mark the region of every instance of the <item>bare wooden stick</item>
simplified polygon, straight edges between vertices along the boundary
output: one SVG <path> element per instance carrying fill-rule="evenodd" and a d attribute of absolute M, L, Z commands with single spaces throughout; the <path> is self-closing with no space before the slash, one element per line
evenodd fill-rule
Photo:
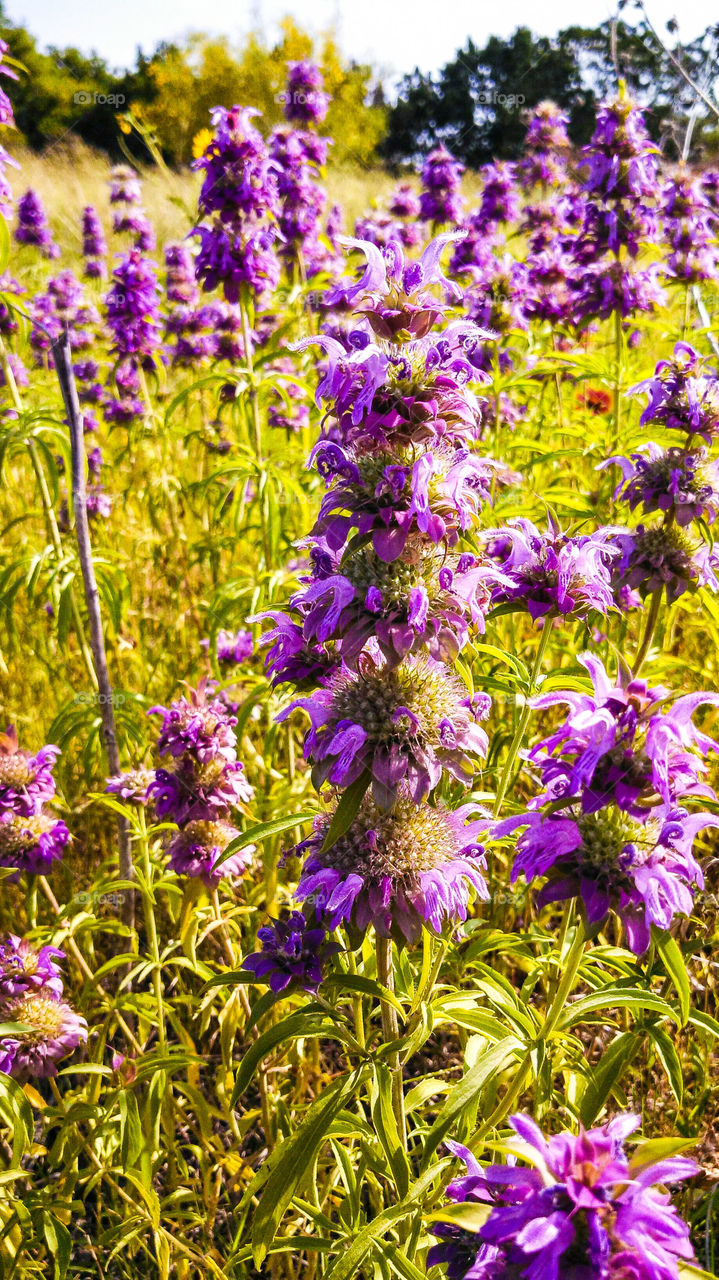
<path fill-rule="evenodd" d="M 113 694 L 108 671 L 98 590 L 94 570 L 86 502 L 86 460 L 82 419 L 72 365 L 71 350 L 67 330 L 52 342 L 52 353 L 70 429 L 72 484 L 72 501 L 77 545 L 89 622 L 90 644 L 97 679 L 99 703 L 108 770 L 111 776 L 121 773 L 114 712 Z M 129 880 L 134 877 L 128 824 L 125 818 L 118 816 L 119 870 L 121 878 Z"/>

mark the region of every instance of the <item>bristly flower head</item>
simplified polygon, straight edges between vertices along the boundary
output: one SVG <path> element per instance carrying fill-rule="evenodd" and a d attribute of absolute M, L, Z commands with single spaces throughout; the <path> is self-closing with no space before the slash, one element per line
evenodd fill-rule
<path fill-rule="evenodd" d="M 477 722 L 477 715 L 487 715 L 489 699 L 484 694 L 471 698 L 451 669 L 426 657 L 413 658 L 395 668 L 376 665 L 367 653 L 358 661 L 358 673 L 341 673 L 331 679 L 329 686 L 295 702 L 277 717 L 283 721 L 295 707 L 303 707 L 310 717 L 311 727 L 305 739 L 305 753 L 314 762 L 313 781 L 318 788 L 326 781 L 341 787 L 349 786 L 367 772 L 377 806 L 391 808 L 403 783 L 417 804 L 439 783 L 443 770 L 467 784 L 473 775 L 471 756 L 485 756 L 488 736 Z"/>
<path fill-rule="evenodd" d="M 631 1161 L 623 1149 L 626 1138 L 640 1125 L 639 1117 L 624 1113 L 603 1126 L 573 1135 L 567 1132 L 546 1138 L 529 1115 L 515 1115 L 509 1120 L 519 1139 L 510 1148 L 534 1167 L 518 1167 L 516 1163 L 481 1166 L 469 1150 L 452 1141 L 446 1145 L 466 1164 L 467 1174 L 451 1183 L 446 1193 L 453 1202 L 477 1202 L 491 1207 L 485 1223 L 475 1232 L 449 1224 L 439 1224 L 432 1231 L 444 1242 L 430 1249 L 427 1264 L 447 1263 L 450 1280 L 678 1280 L 678 1261 L 694 1258 L 687 1224 L 679 1217 L 667 1194 L 657 1189 L 657 1185 L 678 1182 L 699 1172 L 695 1162 L 680 1156 L 647 1163 L 640 1149 Z"/>
<path fill-rule="evenodd" d="M 87 1040 L 87 1022 L 49 989 L 31 990 L 4 1002 L 0 1008 L 2 1021 L 25 1024 L 22 1031 L 10 1032 L 0 1037 L 0 1070 L 22 1083 L 35 1078 L 51 1077 L 57 1075 L 57 1063 Z"/>
<path fill-rule="evenodd" d="M 65 953 L 57 947 L 47 945 L 38 949 L 27 940 L 11 934 L 0 941 L 0 1000 L 15 998 L 27 992 L 42 989 L 58 998 L 62 995 L 63 989 L 62 977 L 55 961 L 65 959 Z"/>
<path fill-rule="evenodd" d="M 382 937 L 393 937 L 399 942 L 416 942 L 424 925 L 439 933 L 446 922 L 457 923 L 466 919 L 472 889 L 481 900 L 489 897 L 482 870 L 485 866 L 483 851 L 476 838 L 482 823 L 470 819 L 477 806 L 469 804 L 453 811 L 416 802 L 402 790 L 393 809 L 386 812 L 366 797 L 350 828 L 326 850 L 322 848 L 332 817 L 317 818 L 314 835 L 299 848 L 309 850 L 295 895 L 308 906 L 312 906 L 331 931 L 345 922 L 354 930 L 363 932 L 371 924 Z"/>
<path fill-rule="evenodd" d="M 18 872 L 45 875 L 51 870 L 55 861 L 61 859 L 71 836 L 64 822 L 43 811 L 23 818 L 10 811 L 0 814 L 0 866 L 15 868 Z"/>
<path fill-rule="evenodd" d="M 427 156 L 421 172 L 422 191 L 420 198 L 420 218 L 437 225 L 448 223 L 459 223 L 462 218 L 464 203 L 461 194 L 461 177 L 465 167 L 442 145 Z"/>
<path fill-rule="evenodd" d="M 570 709 L 565 721 L 531 750 L 530 757 L 540 767 L 545 790 L 536 803 L 579 797 L 583 812 L 593 812 L 610 802 L 640 821 L 651 816 L 651 806 L 661 802 L 669 806 L 692 795 L 713 799 L 715 794 L 700 778 L 708 770 L 703 760 L 710 751 L 719 752 L 719 744 L 694 726 L 693 716 L 701 705 L 719 705 L 719 693 L 689 693 L 672 700 L 670 691 L 622 673 L 619 683 L 613 685 L 599 657 L 585 653 L 577 659 L 591 673 L 593 695 L 572 691 L 555 691 L 532 700 L 536 709 L 565 703 Z"/>
<path fill-rule="evenodd" d="M 630 531 L 612 533 L 612 541 L 620 553 L 613 566 L 613 576 L 615 591 L 627 587 L 644 597 L 660 590 L 665 591 L 667 603 L 672 603 L 687 591 L 695 591 L 699 585 L 719 592 L 719 556 L 708 544 L 696 541 L 685 529 L 663 523 L 647 526 L 640 524 Z"/>
<path fill-rule="evenodd" d="M 0 734 L 0 814 L 10 812 L 23 816 L 29 816 L 39 812 L 42 806 L 54 797 L 56 789 L 52 771 L 61 750 L 55 746 L 45 746 L 36 755 L 19 749 L 15 726 L 9 726 L 5 733 Z"/>
<path fill-rule="evenodd" d="M 54 242 L 40 197 L 30 188 L 18 201 L 18 218 L 15 230 L 15 238 L 18 243 L 31 245 L 42 249 L 44 256 L 50 259 L 57 259 L 61 253 L 59 246 Z"/>
<path fill-rule="evenodd" d="M 694 884 L 703 887 L 703 874 L 691 850 L 697 834 L 707 827 L 719 827 L 719 819 L 708 813 L 689 813 L 685 810 L 658 806 L 648 821 L 637 823 L 612 805 L 584 814 L 579 805 L 544 814 L 535 811 L 508 818 L 494 826 L 492 836 L 503 839 L 520 827 L 525 828 L 517 841 L 512 873 L 513 883 L 522 873 L 528 881 L 547 876 L 547 883 L 537 896 L 537 906 L 576 898 L 591 930 L 600 928 L 612 910 L 624 926 L 628 948 L 641 955 L 649 946 L 651 924 L 662 930 L 670 928 L 675 915 L 692 913 Z"/>
<path fill-rule="evenodd" d="M 139 249 L 133 249 L 121 259 L 113 273 L 113 282 L 106 299 L 108 324 L 113 334 L 115 351 L 121 356 L 140 357 L 150 355 L 160 344 L 161 327 L 159 319 L 159 288 L 154 264 L 143 257 Z"/>
<path fill-rule="evenodd" d="M 582 618 L 592 611 L 604 613 L 613 605 L 609 564 L 618 551 L 609 544 L 611 530 L 604 529 L 590 535 L 570 536 L 562 532 L 554 522 L 545 534 L 525 518 L 519 517 L 489 535 L 488 548 L 510 585 L 503 581 L 493 591 L 493 603 L 514 605 L 526 609 L 534 620 L 547 616 L 570 615 Z"/>
<path fill-rule="evenodd" d="M 640 504 L 645 514 L 659 511 L 665 514 L 671 513 L 680 527 L 685 527 L 693 520 L 703 519 L 712 524 L 719 512 L 719 476 L 716 462 L 710 461 L 706 449 L 697 449 L 690 452 L 678 446 L 662 449 L 655 442 L 650 442 L 628 458 L 619 456 L 608 459 L 601 468 L 617 463 L 622 470 L 622 479 L 613 496 L 625 502 L 633 512 Z"/>
<path fill-rule="evenodd" d="M 240 876 L 251 864 L 252 846 L 248 846 L 219 862 L 228 846 L 241 833 L 233 826 L 224 820 L 190 820 L 173 837 L 167 849 L 169 867 L 179 875 L 200 879 L 207 887 L 214 888 L 224 876 Z"/>
<path fill-rule="evenodd" d="M 687 342 L 677 342 L 672 358 L 658 362 L 653 377 L 632 387 L 632 393 L 648 395 L 648 403 L 640 419 L 642 425 L 652 422 L 663 423 L 667 428 L 684 431 L 689 437 L 697 434 L 709 445 L 719 433 L 719 379 L 706 367 L 707 363 Z"/>
<path fill-rule="evenodd" d="M 194 161 L 192 167 L 205 171 L 199 199 L 200 214 L 204 217 L 217 213 L 222 223 L 230 227 L 249 218 L 263 220 L 268 213 L 276 215 L 279 210 L 276 176 L 265 140 L 251 122 L 259 112 L 254 108 L 234 106 L 230 109 L 216 107 L 210 116 L 215 133 L 201 157 Z"/>
<path fill-rule="evenodd" d="M 148 789 L 155 779 L 155 771 L 148 769 L 133 769 L 109 778 L 104 789 L 107 793 L 114 794 L 129 803 L 141 805 L 145 805 L 149 802 Z"/>
<path fill-rule="evenodd" d="M 340 949 L 337 943 L 329 942 L 324 928 L 313 925 L 300 911 L 292 911 L 285 920 L 271 919 L 269 924 L 259 929 L 257 934 L 262 950 L 244 957 L 243 967 L 254 973 L 257 980 L 266 982 L 274 994 L 301 990 L 312 993 L 317 991 L 323 980 L 325 964 L 329 957 Z"/>

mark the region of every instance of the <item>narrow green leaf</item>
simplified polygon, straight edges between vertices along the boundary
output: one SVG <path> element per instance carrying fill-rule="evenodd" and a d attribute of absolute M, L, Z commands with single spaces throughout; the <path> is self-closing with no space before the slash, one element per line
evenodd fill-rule
<path fill-rule="evenodd" d="M 215 867 L 221 865 L 233 854 L 252 844 L 257 844 L 292 827 L 298 826 L 310 820 L 316 816 L 315 811 L 305 811 L 289 816 L 258 824 L 248 829 L 230 843 L 216 863 Z"/>
<path fill-rule="evenodd" d="M 392 1075 L 386 1063 L 376 1062 L 373 1069 L 375 1077 L 371 1107 L 375 1128 L 390 1165 L 399 1197 L 403 1198 L 409 1191 L 411 1173 L 407 1156 L 403 1148 L 392 1104 Z"/>
<path fill-rule="evenodd" d="M 371 783 L 371 774 L 369 770 L 365 770 L 343 793 L 334 814 L 322 846 L 322 852 L 326 852 L 349 829 L 357 814 L 363 799 Z"/>
<path fill-rule="evenodd" d="M 236 1077 L 230 1106 L 235 1107 L 247 1088 L 264 1057 L 285 1041 L 322 1033 L 331 1034 L 331 1028 L 324 1017 L 309 1015 L 305 1012 L 300 1012 L 288 1016 L 264 1032 L 251 1046 L 244 1055 L 240 1063 Z"/>
<path fill-rule="evenodd" d="M 310 1107 L 295 1133 L 276 1148 L 267 1162 L 271 1167 L 254 1219 L 252 1233 L 253 1257 L 258 1268 L 263 1262 L 285 1212 L 303 1176 L 311 1166 L 317 1152 L 327 1136 L 327 1130 L 332 1120 L 356 1091 L 364 1078 L 366 1069 L 362 1068 L 337 1079 L 325 1089 Z"/>
<path fill-rule="evenodd" d="M 657 941 L 657 949 L 668 975 L 671 979 L 678 996 L 682 1018 L 682 1027 L 688 1021 L 690 1006 L 690 985 L 685 963 L 679 946 L 674 938 L 668 933 L 664 933 Z"/>
<path fill-rule="evenodd" d="M 434 1152 L 452 1127 L 459 1115 L 476 1099 L 491 1077 L 505 1069 L 511 1061 L 523 1047 L 522 1043 L 516 1036 L 508 1036 L 482 1054 L 460 1082 L 451 1090 L 443 1107 L 425 1139 L 422 1163 L 424 1168 Z"/>
<path fill-rule="evenodd" d="M 588 1127 L 593 1123 L 612 1090 L 616 1087 L 622 1074 L 631 1061 L 643 1037 L 643 1032 L 622 1032 L 610 1045 L 603 1055 L 598 1065 L 591 1073 L 581 1101 L 580 1116 L 583 1124 Z"/>

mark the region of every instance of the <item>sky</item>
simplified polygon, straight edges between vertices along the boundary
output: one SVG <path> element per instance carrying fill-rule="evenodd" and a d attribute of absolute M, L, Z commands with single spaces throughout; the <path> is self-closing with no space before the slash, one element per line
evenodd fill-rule
<path fill-rule="evenodd" d="M 374 65 L 388 81 L 418 66 L 427 73 L 443 65 L 470 37 L 481 46 L 489 35 L 509 36 L 518 25 L 529 26 L 536 34 L 551 35 L 572 24 L 596 25 L 614 14 L 616 4 L 607 0 L 503 0 L 498 4 L 483 0 L 238 0 L 130 0 L 6 0 L 4 8 L 10 19 L 27 26 L 42 45 L 75 46 L 84 52 L 98 51 L 114 68 L 133 65 L 138 44 L 148 54 L 159 41 L 176 39 L 192 31 L 223 34 L 238 42 L 256 25 L 272 36 L 280 19 L 290 13 L 302 27 L 316 35 L 333 25 L 345 55 Z M 666 20 L 678 16 L 680 38 L 689 41 L 718 19 L 716 0 L 645 0 L 647 11 L 655 27 L 663 33 Z"/>

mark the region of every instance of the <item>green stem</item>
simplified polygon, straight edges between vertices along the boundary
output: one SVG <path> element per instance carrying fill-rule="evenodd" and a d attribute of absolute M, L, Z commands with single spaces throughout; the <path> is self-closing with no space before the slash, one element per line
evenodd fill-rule
<path fill-rule="evenodd" d="M 528 692 L 516 728 L 500 780 L 495 799 L 494 818 L 498 818 L 507 791 L 518 753 L 521 747 L 531 712 L 530 700 L 536 691 L 538 679 L 551 631 L 551 621 L 546 618 L 543 624 L 536 655 L 531 673 Z"/>
<path fill-rule="evenodd" d="M 615 437 L 613 445 L 610 451 L 611 456 L 615 455 L 620 449 L 621 421 L 621 401 L 623 370 L 623 334 L 621 313 L 617 309 L 614 313 L 615 376 L 614 385 L 614 431 Z"/>
<path fill-rule="evenodd" d="M 152 977 L 157 1016 L 157 1029 L 160 1051 L 164 1054 L 166 1046 L 166 1028 L 164 1006 L 160 949 L 154 907 L 153 874 L 144 812 L 141 808 L 139 813 L 140 833 L 140 846 L 143 881 L 141 892 L 145 927 L 150 955 L 153 963 Z"/>
<path fill-rule="evenodd" d="M 389 1064 L 392 1075 L 392 1102 L 398 1130 L 404 1149 L 407 1150 L 407 1139 L 402 1070 L 399 1053 L 391 1055 Z M 392 953 L 392 940 L 378 936 L 376 940 L 377 944 L 377 973 L 379 982 L 390 992 L 394 992 L 394 971 Z M 381 1013 L 383 1038 L 386 1044 L 399 1039 L 399 1026 L 396 1009 L 384 998 L 381 1002 Z"/>
<path fill-rule="evenodd" d="M 270 563 L 269 542 L 262 482 L 263 474 L 263 449 L 262 426 L 252 351 L 252 345 L 246 304 L 246 300 L 240 296 L 240 307 L 245 361 L 250 388 L 249 397 L 252 419 L 255 458 L 260 480 L 259 509 L 265 566 L 269 571 Z"/>
<path fill-rule="evenodd" d="M 632 673 L 634 677 L 638 676 L 645 661 L 653 639 L 661 607 L 663 587 L 659 586 L 653 593 L 650 607 L 643 636 L 635 660 Z"/>

